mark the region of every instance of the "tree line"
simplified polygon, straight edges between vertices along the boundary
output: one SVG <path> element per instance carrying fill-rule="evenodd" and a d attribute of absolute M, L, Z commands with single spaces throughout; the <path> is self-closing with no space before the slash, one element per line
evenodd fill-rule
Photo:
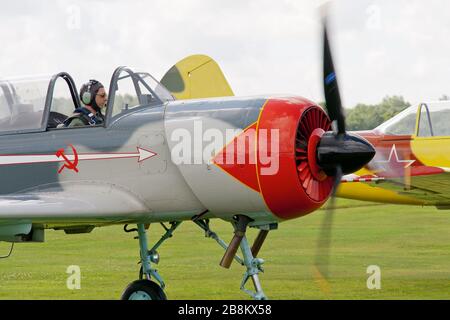
<path fill-rule="evenodd" d="M 362 103 L 358 104 L 353 108 L 346 108 L 344 109 L 346 117 L 346 126 L 349 131 L 364 130 L 371 130 L 391 118 L 411 105 L 410 103 L 401 96 L 394 95 L 394 96 L 385 96 L 379 104 L 364 104 Z M 450 97 L 446 95 L 442 95 L 438 100 L 450 100 Z M 325 106 L 324 102 L 319 105 Z"/>
<path fill-rule="evenodd" d="M 344 108 L 346 128 L 351 131 L 362 130 L 371 130 L 375 128 L 398 113 L 411 106 L 411 104 L 402 97 L 403 96 L 386 96 L 379 104 L 369 104 L 359 103 L 353 108 Z M 444 94 L 438 99 L 441 101 L 446 100 L 450 100 L 450 96 Z M 325 102 L 318 103 L 323 107 L 325 106 Z"/>
<path fill-rule="evenodd" d="M 348 130 L 369 130 L 374 128 L 397 114 L 411 105 L 409 102 L 405 101 L 403 96 L 385 96 L 380 103 L 371 105 L 372 104 L 357 104 L 353 109 L 345 109 L 346 117 L 346 122 Z"/>

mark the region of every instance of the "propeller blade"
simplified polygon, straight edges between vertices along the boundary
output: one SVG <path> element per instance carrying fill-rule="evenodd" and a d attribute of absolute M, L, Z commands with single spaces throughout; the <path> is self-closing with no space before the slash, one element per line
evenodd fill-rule
<path fill-rule="evenodd" d="M 334 215 L 334 210 L 336 193 L 344 173 L 347 174 L 358 170 L 370 161 L 375 156 L 375 150 L 371 144 L 363 138 L 356 135 L 346 133 L 345 118 L 343 111 L 337 80 L 328 38 L 326 14 L 323 14 L 323 74 L 324 92 L 327 112 L 329 117 L 336 125 L 333 132 L 326 132 L 321 138 L 317 148 L 317 163 L 326 174 L 334 177 L 332 194 L 322 222 L 317 244 L 317 248 L 315 260 L 315 265 L 316 277 L 322 290 L 328 294 L 330 291 L 330 287 L 328 282 L 331 239 Z M 322 8 L 326 11 L 326 6 Z"/>
<path fill-rule="evenodd" d="M 323 19 L 323 41 L 324 39 L 323 48 L 323 78 L 325 98 L 326 106 L 328 114 L 331 120 L 337 122 L 337 134 L 344 134 L 346 130 L 345 125 L 345 119 L 342 108 L 340 95 L 335 71 L 328 38 L 327 23 L 325 16 Z"/>
<path fill-rule="evenodd" d="M 316 278 L 318 281 L 322 290 L 328 294 L 330 291 L 330 287 L 328 283 L 329 271 L 330 250 L 331 244 L 333 221 L 334 217 L 336 193 L 343 175 L 342 168 L 337 165 L 335 180 L 333 185 L 332 194 L 323 219 L 321 224 L 321 228 L 317 244 L 315 262 Z"/>

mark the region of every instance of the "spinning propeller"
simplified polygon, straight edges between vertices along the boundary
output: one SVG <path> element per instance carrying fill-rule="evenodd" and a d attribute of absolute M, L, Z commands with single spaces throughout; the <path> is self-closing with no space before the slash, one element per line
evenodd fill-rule
<path fill-rule="evenodd" d="M 334 182 L 331 195 L 331 199 L 322 222 L 321 229 L 317 245 L 317 250 L 315 262 L 316 271 L 316 275 L 323 290 L 328 292 L 328 285 L 327 281 L 331 239 L 331 234 L 334 211 L 335 195 L 343 175 L 355 172 L 369 162 L 375 156 L 375 151 L 372 145 L 362 137 L 352 134 L 346 132 L 345 117 L 343 113 L 336 75 L 330 48 L 328 37 L 326 16 L 324 14 L 323 21 L 323 80 L 326 108 L 330 120 L 334 123 L 333 130 L 324 133 L 317 147 L 317 163 L 322 170 L 329 176 L 334 176 Z"/>

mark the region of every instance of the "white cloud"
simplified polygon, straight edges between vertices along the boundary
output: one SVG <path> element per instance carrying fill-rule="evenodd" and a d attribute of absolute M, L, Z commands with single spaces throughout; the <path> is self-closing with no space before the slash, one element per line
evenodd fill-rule
<path fill-rule="evenodd" d="M 96 78 L 107 84 L 114 68 L 120 65 L 140 66 L 160 78 L 171 65 L 188 54 L 201 53 L 208 54 L 219 62 L 235 93 L 242 95 L 265 93 L 293 93 L 303 95 L 313 100 L 322 100 L 321 69 L 321 39 L 319 24 L 318 2 L 313 0 L 253 1 L 237 1 L 201 0 L 107 1 L 67 0 L 34 2 L 25 0 L 3 3 L 0 15 L 0 40 L 3 45 L 0 52 L 0 76 L 68 71 L 79 84 L 90 78 Z M 359 102 L 377 103 L 385 94 L 402 94 L 409 101 L 434 99 L 444 93 L 450 94 L 447 84 L 450 64 L 447 54 L 450 49 L 448 38 L 450 23 L 447 16 L 450 4 L 442 0 L 421 1 L 355 0 L 335 1 L 332 11 L 332 40 L 344 104 L 351 106 Z M 372 27 L 379 19 L 379 28 Z M 77 12 L 79 8 L 79 19 L 75 16 Z"/>

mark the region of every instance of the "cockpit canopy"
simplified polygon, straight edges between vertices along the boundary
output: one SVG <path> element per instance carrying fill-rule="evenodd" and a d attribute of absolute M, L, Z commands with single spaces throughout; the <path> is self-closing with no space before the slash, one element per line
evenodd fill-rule
<path fill-rule="evenodd" d="M 69 74 L 63 72 L 55 75 L 30 76 L 17 78 L 0 79 L 0 134 L 42 131 L 55 128 L 67 118 L 77 108 L 81 106 L 79 94 L 74 81 Z M 169 91 L 147 72 L 135 71 L 128 67 L 119 67 L 113 73 L 110 84 L 108 102 L 106 110 L 106 124 L 110 123 L 117 117 L 142 107 L 159 106 L 168 101 L 175 100 Z"/>
<path fill-rule="evenodd" d="M 37 77 L 29 77 L 5 79 L 0 80 L 0 132 L 31 130 L 37 130 L 41 128 L 48 87 L 52 77 L 50 76 L 39 76 Z"/>
<path fill-rule="evenodd" d="M 387 135 L 413 135 L 421 137 L 446 136 L 450 136 L 450 101 L 439 101 L 437 102 L 432 102 L 422 103 L 417 106 L 411 106 L 379 126 L 374 130 Z"/>

